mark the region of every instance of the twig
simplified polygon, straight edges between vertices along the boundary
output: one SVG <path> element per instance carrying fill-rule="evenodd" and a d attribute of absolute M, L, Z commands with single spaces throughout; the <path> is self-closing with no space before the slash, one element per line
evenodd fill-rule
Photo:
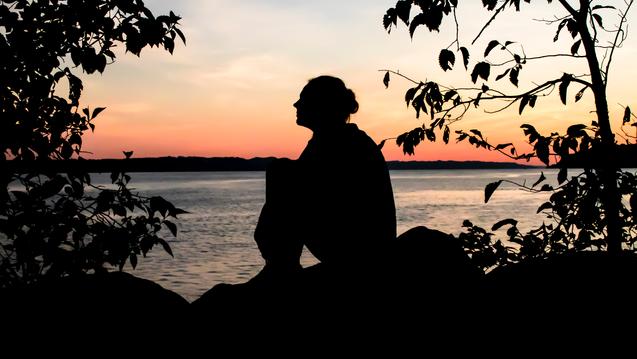
<path fill-rule="evenodd" d="M 422 82 L 416 81 L 398 72 L 393 70 L 384 69 L 380 69 L 377 71 L 382 72 L 388 72 L 401 77 L 417 85 L 421 83 Z"/>
<path fill-rule="evenodd" d="M 606 67 L 606 71 L 605 82 L 604 80 L 605 86 L 608 82 L 608 75 L 614 52 L 615 48 L 617 45 L 620 34 L 623 33 L 622 28 L 622 24 L 627 20 L 625 20 L 628 12 L 634 1 L 635 0 L 630 0 L 625 11 L 622 14 L 622 16 L 619 24 L 619 28 L 617 31 L 611 50 Z"/>
<path fill-rule="evenodd" d="M 471 44 L 473 45 L 478 39 L 486 28 L 492 23 L 495 18 L 504 8 L 509 2 L 510 1 L 504 1 L 502 5 L 498 8 L 494 14 L 489 20 L 482 28 L 478 34 L 474 39 Z"/>
<path fill-rule="evenodd" d="M 544 55 L 532 57 L 526 57 L 523 59 L 528 60 L 534 60 L 546 58 L 557 57 L 567 57 L 580 58 L 584 58 L 587 56 L 583 55 L 562 54 L 551 54 L 549 55 Z M 509 63 L 515 61 L 514 59 L 497 64 L 491 63 L 490 62 L 491 66 L 501 66 Z"/>

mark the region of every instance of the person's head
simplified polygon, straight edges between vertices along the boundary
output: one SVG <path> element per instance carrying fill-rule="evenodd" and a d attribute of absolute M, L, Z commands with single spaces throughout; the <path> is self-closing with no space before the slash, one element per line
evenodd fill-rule
<path fill-rule="evenodd" d="M 308 128 L 314 131 L 319 129 L 332 128 L 344 125 L 349 121 L 350 115 L 356 113 L 358 109 L 358 104 L 353 91 L 347 88 L 342 80 L 338 78 L 330 76 L 320 76 L 310 80 L 300 94 L 300 99 L 293 105 L 297 110 L 297 124 Z"/>

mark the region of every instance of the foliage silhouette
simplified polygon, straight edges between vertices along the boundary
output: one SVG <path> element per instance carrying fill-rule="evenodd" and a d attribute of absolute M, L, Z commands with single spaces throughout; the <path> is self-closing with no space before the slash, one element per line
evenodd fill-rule
<path fill-rule="evenodd" d="M 610 124 L 606 91 L 610 66 L 616 49 L 626 40 L 627 14 L 633 4 L 632 0 L 623 1 L 621 9 L 614 6 L 596 5 L 591 0 L 580 0 L 578 10 L 564 0 L 557 0 L 557 4 L 565 10 L 567 15 L 542 22 L 557 26 L 554 42 L 565 28 L 574 40 L 568 53 L 527 56 L 522 45 L 516 42 L 492 39 L 481 54 L 484 59 L 475 63 L 470 74 L 472 83 L 485 81 L 480 87 L 466 88 L 447 87 L 433 81 L 415 81 L 395 71 L 384 70 L 383 84 L 388 88 L 391 73 L 417 85 L 407 90 L 405 99 L 419 118 L 421 110 L 431 118 L 421 126 L 402 134 L 395 140 L 406 154 L 414 154 L 415 147 L 425 140 L 435 141 L 439 132 L 446 144 L 450 139 L 451 126 L 462 119 L 471 109 L 485 102 L 505 101 L 499 112 L 518 103 L 519 114 L 537 105 L 540 98 L 550 95 L 556 88 L 562 103 L 566 105 L 570 95 L 578 102 L 589 88 L 594 95 L 596 120 L 589 125 L 573 124 L 563 136 L 554 132 L 549 135 L 541 134 L 530 123 L 521 126 L 533 149 L 527 153 L 520 153 L 512 143 L 491 144 L 478 129 L 455 129 L 458 142 L 467 141 L 476 147 L 498 152 L 514 160 L 529 160 L 536 157 L 545 164 L 560 166 L 557 188 L 548 184 L 538 187 L 545 179 L 544 173 L 533 186 L 502 180 L 488 184 L 485 189 L 485 203 L 503 181 L 512 183 L 527 191 L 551 193 L 549 200 L 538 208 L 552 222 L 522 234 L 514 219 L 506 219 L 495 224 L 491 231 L 506 227 L 506 241 L 496 240 L 494 234 L 468 221 L 463 222 L 464 231 L 460 237 L 476 265 L 485 270 L 508 263 L 582 250 L 605 250 L 616 253 L 627 250 L 635 253 L 635 236 L 637 229 L 634 218 L 637 210 L 637 180 L 634 174 L 620 169 L 616 156 L 621 154 Z M 454 48 L 462 57 L 465 68 L 469 70 L 469 46 L 462 46 L 459 36 L 460 23 L 456 15 L 458 0 L 429 1 L 401 0 L 384 15 L 383 24 L 388 32 L 398 25 L 398 19 L 408 26 L 411 38 L 420 25 L 425 25 L 430 32 L 439 30 L 442 21 L 455 21 L 455 40 L 439 53 L 438 60 L 443 71 L 452 70 L 455 64 Z M 586 60 L 590 73 L 582 76 L 564 73 L 561 77 L 540 82 L 518 93 L 511 94 L 496 90 L 494 84 L 506 77 L 514 87 L 520 87 L 519 75 L 529 62 L 558 57 Z M 482 0 L 483 7 L 492 14 L 473 41 L 472 45 L 499 15 L 513 7 L 516 12 L 532 5 L 530 0 L 503 0 Z M 623 126 L 637 126 L 634 116 L 626 106 L 622 126 L 623 138 L 631 145 L 635 138 L 627 134 Z M 584 168 L 582 172 L 569 178 L 567 165 L 586 156 L 590 159 L 574 163 Z M 497 64 L 488 58 L 497 51 L 511 58 Z M 582 86 L 574 96 L 567 90 L 574 85 Z M 495 79 L 490 79 L 497 69 L 501 69 Z M 619 23 L 610 25 L 615 14 Z M 412 9 L 419 12 L 413 16 L 409 15 Z M 594 162 L 593 157 L 603 159 Z"/>
<path fill-rule="evenodd" d="M 105 108 L 81 108 L 79 102 L 83 88 L 82 80 L 73 73 L 80 69 L 88 74 L 101 73 L 116 60 L 115 47 L 125 45 L 125 50 L 139 56 L 144 47 L 162 47 L 172 54 L 177 36 L 185 43 L 185 37 L 178 27 L 179 17 L 172 13 L 155 17 L 141 0 L 46 1 L 6 0 L 0 3 L 0 157 L 0 288 L 21 286 L 78 273 L 103 272 L 114 266 L 122 270 L 127 260 L 135 268 L 139 254 L 145 255 L 155 245 L 159 244 L 172 256 L 171 246 L 158 234 L 163 225 L 175 236 L 178 228 L 168 219 L 184 212 L 160 197 L 148 198 L 133 192 L 127 187 L 132 178 L 121 171 L 114 171 L 110 176 L 113 186 L 109 188 L 93 185 L 87 171 L 75 169 L 64 173 L 56 171 L 49 161 L 75 159 L 82 161 L 82 135 L 88 130 L 94 130 L 93 121 Z M 27 173 L 10 170 L 18 163 L 29 163 Z M 68 95 L 62 95 L 57 87 L 62 81 L 68 85 Z M 133 152 L 125 152 L 127 159 Z"/>

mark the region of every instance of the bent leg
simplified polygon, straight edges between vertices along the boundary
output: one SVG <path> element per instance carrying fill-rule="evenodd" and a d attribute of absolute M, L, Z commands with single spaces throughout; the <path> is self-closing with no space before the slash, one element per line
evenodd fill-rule
<path fill-rule="evenodd" d="M 303 245 L 299 231 L 301 225 L 296 200 L 297 194 L 293 168 L 294 162 L 289 161 L 275 161 L 266 173 L 266 201 L 263 207 L 255 230 L 254 237 L 262 256 L 266 262 L 266 268 L 282 272 L 295 271 L 301 268 L 299 262 Z"/>

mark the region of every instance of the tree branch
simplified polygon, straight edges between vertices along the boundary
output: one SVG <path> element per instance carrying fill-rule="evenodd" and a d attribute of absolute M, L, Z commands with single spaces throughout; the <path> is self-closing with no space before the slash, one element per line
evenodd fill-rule
<path fill-rule="evenodd" d="M 478 39 L 486 28 L 491 24 L 496 17 L 505 7 L 509 2 L 510 1 L 504 1 L 502 5 L 498 8 L 494 14 L 489 20 L 482 28 L 478 34 L 474 39 L 471 44 L 473 45 Z"/>
<path fill-rule="evenodd" d="M 587 56 L 583 55 L 562 54 L 552 54 L 548 55 L 544 55 L 532 57 L 525 57 L 524 60 L 534 60 L 546 58 L 557 57 L 567 57 L 580 58 L 584 58 Z M 515 59 L 513 59 L 498 64 L 490 63 L 491 66 L 501 66 L 515 61 Z"/>
<path fill-rule="evenodd" d="M 459 24 L 457 18 L 456 11 L 456 7 L 454 7 L 453 10 L 453 14 L 455 23 L 456 31 L 456 37 L 457 51 L 461 50 L 460 49 L 459 36 Z"/>
<path fill-rule="evenodd" d="M 578 11 L 577 11 L 565 0 L 559 0 L 559 3 L 574 17 L 578 17 Z"/>
<path fill-rule="evenodd" d="M 607 64 L 606 64 L 604 84 L 607 85 L 608 83 L 608 76 L 615 48 L 616 48 L 620 37 L 620 35 L 623 31 L 622 30 L 622 24 L 626 21 L 626 17 L 628 12 L 634 1 L 635 0 L 630 0 L 625 11 L 623 13 L 619 25 L 619 29 L 618 29 L 613 43 L 611 49 Z"/>

